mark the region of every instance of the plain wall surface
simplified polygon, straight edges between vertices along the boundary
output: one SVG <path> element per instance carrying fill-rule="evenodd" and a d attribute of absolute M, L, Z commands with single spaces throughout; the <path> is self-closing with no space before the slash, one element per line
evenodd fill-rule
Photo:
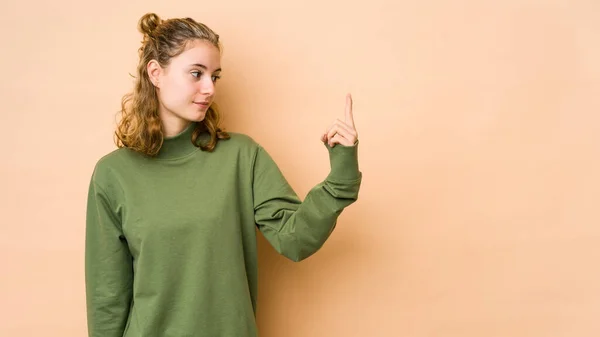
<path fill-rule="evenodd" d="M 100 157 L 114 149 L 112 134 L 122 95 L 131 89 L 141 38 L 136 22 L 145 12 L 155 12 L 163 18 L 189 16 L 209 25 L 221 36 L 224 47 L 222 77 L 216 98 L 224 113 L 226 130 L 249 134 L 269 151 L 301 198 L 329 172 L 328 153 L 318 137 L 336 117 L 343 118 L 345 92 L 353 93 L 363 183 L 358 202 L 345 210 L 333 235 L 318 254 L 297 264 L 278 256 L 261 236 L 258 320 L 261 337 L 374 336 L 423 337 L 600 337 L 600 116 L 600 2 L 594 0 L 424 1 L 324 1 L 280 2 L 273 0 L 245 1 L 22 1 L 11 0 L 0 3 L 1 62 L 0 271 L 0 336 L 86 336 L 83 260 L 87 187 L 94 164 Z"/>

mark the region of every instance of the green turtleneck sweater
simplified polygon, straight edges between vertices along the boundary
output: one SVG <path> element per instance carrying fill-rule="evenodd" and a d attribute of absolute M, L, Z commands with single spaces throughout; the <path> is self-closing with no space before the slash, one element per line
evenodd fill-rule
<path fill-rule="evenodd" d="M 85 267 L 88 330 L 91 337 L 254 337 L 258 335 L 255 320 L 257 293 L 257 228 L 277 251 L 293 261 L 303 260 L 319 250 L 331 233 L 342 210 L 357 199 L 362 175 L 357 163 L 357 146 L 327 146 L 332 170 L 326 178 L 309 191 L 303 202 L 299 199 L 265 149 L 247 135 L 230 133 L 232 139 L 219 141 L 213 152 L 202 151 L 191 142 L 194 123 L 176 136 L 166 138 L 158 156 L 151 158 L 126 148 L 116 150 L 104 156 L 96 163 L 89 187 L 86 222 Z"/>

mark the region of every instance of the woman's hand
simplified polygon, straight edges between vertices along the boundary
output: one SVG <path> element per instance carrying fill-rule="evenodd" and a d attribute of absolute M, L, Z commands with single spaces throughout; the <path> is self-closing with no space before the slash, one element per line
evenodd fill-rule
<path fill-rule="evenodd" d="M 354 124 L 352 108 L 352 98 L 350 93 L 346 95 L 345 122 L 337 118 L 321 137 L 321 141 L 327 142 L 331 148 L 336 144 L 340 144 L 344 146 L 351 146 L 355 145 L 358 139 L 358 135 Z"/>

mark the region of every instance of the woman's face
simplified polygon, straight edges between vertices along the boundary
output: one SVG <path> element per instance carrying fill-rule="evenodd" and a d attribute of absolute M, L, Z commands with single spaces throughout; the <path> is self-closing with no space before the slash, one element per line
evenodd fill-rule
<path fill-rule="evenodd" d="M 215 84 L 219 78 L 221 70 L 219 49 L 207 41 L 195 40 L 189 44 L 184 52 L 171 59 L 168 67 L 162 68 L 154 60 L 148 64 L 148 72 L 156 87 L 159 100 L 159 112 L 161 119 L 179 119 L 183 121 L 202 121 L 205 117 L 208 109 L 213 102 L 215 95 Z"/>

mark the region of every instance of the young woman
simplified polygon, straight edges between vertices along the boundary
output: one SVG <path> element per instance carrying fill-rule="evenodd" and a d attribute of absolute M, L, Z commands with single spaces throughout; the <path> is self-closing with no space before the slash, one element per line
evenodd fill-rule
<path fill-rule="evenodd" d="M 331 170 L 327 177 L 310 191 L 302 203 L 265 149 L 247 135 L 224 132 L 219 126 L 219 114 L 214 103 L 215 87 L 221 73 L 219 36 L 206 26 L 189 18 L 163 20 L 151 13 L 140 18 L 139 29 L 144 34 L 134 91 L 123 98 L 122 117 L 115 133 L 118 149 L 104 156 L 96 163 L 89 187 L 86 224 L 85 259 L 87 312 L 89 337 L 257 337 L 255 320 L 257 291 L 257 228 L 277 251 L 293 261 L 303 260 L 317 251 L 330 235 L 342 210 L 357 200 L 362 175 L 358 168 L 357 153 L 358 141 L 352 115 L 351 97 L 347 96 L 345 121 L 337 120 L 321 138 L 330 155 Z"/>

